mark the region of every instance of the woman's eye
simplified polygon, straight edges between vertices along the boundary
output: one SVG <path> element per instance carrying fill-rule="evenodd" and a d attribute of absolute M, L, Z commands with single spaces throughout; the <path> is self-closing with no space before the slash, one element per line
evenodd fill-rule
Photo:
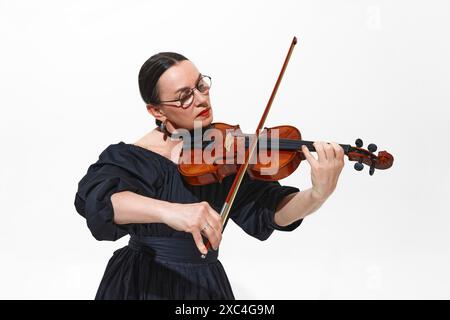
<path fill-rule="evenodd" d="M 180 96 L 180 100 L 182 101 L 186 101 L 185 100 L 189 99 L 190 95 L 190 92 L 186 91 L 187 92 L 183 92 Z"/>

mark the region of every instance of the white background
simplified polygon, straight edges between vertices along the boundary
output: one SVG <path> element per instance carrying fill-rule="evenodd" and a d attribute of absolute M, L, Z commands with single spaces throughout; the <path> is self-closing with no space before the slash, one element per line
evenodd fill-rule
<path fill-rule="evenodd" d="M 275 232 L 265 243 L 248 236 L 232 223 L 228 225 L 222 243 L 220 257 L 238 299 L 383 299 L 450 298 L 450 219 L 447 207 L 450 188 L 448 139 L 450 64 L 450 1 L 381 1 L 375 0 L 307 1 L 0 1 L 0 103 L 1 109 L 0 208 L 2 229 L 0 233 L 0 299 L 93 299 L 111 252 L 127 244 L 127 237 L 115 242 L 99 242 L 94 239 L 73 205 L 77 184 L 89 166 L 109 144 L 121 141 L 132 143 L 154 127 L 154 120 L 147 113 L 138 91 L 137 74 L 143 62 L 156 52 L 173 51 L 186 55 L 200 70 L 214 78 L 211 96 L 215 121 L 239 124 L 245 132 L 253 132 L 261 116 L 293 36 L 299 40 L 265 126 L 289 124 L 300 128 L 304 139 L 334 141 L 353 144 L 358 137 L 392 153 L 396 159 L 393 168 L 370 177 L 367 170 L 356 172 L 348 161 L 342 173 L 337 190 L 318 212 L 307 218 L 294 233 Z M 310 187 L 309 166 L 305 161 L 299 169 L 280 183 L 304 189 Z"/>

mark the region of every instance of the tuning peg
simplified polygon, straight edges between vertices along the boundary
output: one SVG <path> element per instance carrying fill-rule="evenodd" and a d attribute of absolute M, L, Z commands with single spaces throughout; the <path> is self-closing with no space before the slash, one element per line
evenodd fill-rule
<path fill-rule="evenodd" d="M 373 153 L 374 151 L 375 153 L 377 149 L 377 145 L 375 144 L 369 144 L 368 146 L 368 150 Z"/>
<path fill-rule="evenodd" d="M 355 145 L 359 148 L 361 148 L 363 146 L 363 142 L 359 137 L 357 140 L 356 138 Z"/>
<path fill-rule="evenodd" d="M 370 167 L 369 174 L 371 177 L 373 175 L 375 171 L 375 167 L 373 163 Z"/>
<path fill-rule="evenodd" d="M 364 166 L 362 163 L 358 162 L 354 164 L 354 166 L 355 170 L 359 171 L 363 170 Z"/>

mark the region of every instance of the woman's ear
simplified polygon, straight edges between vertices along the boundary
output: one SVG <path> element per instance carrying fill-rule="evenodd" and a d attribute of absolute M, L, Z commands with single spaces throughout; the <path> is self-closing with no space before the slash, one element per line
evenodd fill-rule
<path fill-rule="evenodd" d="M 166 119 L 166 117 L 163 110 L 161 110 L 161 108 L 151 104 L 147 104 L 147 110 L 151 115 L 155 117 L 155 119 L 159 120 L 163 123 Z"/>

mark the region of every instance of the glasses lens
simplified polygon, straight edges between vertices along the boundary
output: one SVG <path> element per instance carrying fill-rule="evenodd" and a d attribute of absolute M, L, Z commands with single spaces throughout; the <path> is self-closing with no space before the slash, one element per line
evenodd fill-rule
<path fill-rule="evenodd" d="M 194 99 L 194 90 L 186 90 L 180 94 L 179 100 L 181 103 L 181 107 L 185 108 L 189 107 L 192 103 Z M 208 76 L 202 76 L 197 85 L 197 90 L 203 94 L 207 94 L 208 93 L 211 86 L 211 78 Z"/>
<path fill-rule="evenodd" d="M 180 96 L 180 101 L 182 105 L 183 108 L 190 106 L 193 101 L 194 95 L 192 89 L 191 91 L 187 91 L 182 93 Z"/>
<path fill-rule="evenodd" d="M 197 86 L 197 88 L 200 92 L 205 93 L 207 93 L 209 90 L 211 86 L 211 78 L 208 76 L 203 76 L 200 80 Z"/>

